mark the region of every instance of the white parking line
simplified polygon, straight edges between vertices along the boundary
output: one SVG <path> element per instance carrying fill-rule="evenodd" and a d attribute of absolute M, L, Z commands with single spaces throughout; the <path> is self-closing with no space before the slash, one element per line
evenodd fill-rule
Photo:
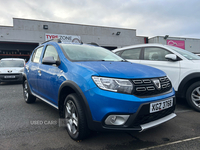
<path fill-rule="evenodd" d="M 185 142 L 193 140 L 200 139 L 200 135 L 199 137 L 189 138 L 190 139 L 181 140 L 169 143 L 156 146 L 148 147 L 149 148 L 138 149 L 141 150 L 149 150 L 154 148 L 158 148 L 170 145 L 178 144 L 179 143 Z"/>

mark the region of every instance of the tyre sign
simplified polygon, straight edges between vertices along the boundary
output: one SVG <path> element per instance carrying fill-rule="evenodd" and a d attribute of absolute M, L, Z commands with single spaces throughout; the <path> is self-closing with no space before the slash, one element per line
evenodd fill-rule
<path fill-rule="evenodd" d="M 77 43 L 81 43 L 81 37 L 80 36 L 72 35 L 67 35 L 57 34 L 53 34 L 45 33 L 45 39 L 46 41 L 49 40 L 56 38 L 58 38 L 63 42 L 70 42 Z"/>

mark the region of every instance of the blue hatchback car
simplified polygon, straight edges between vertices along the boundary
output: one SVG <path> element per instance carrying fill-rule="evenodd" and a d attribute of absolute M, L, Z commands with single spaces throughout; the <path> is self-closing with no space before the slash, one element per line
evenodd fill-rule
<path fill-rule="evenodd" d="M 176 103 L 174 90 L 169 79 L 163 71 L 143 65 L 128 62 L 108 50 L 101 47 L 87 44 L 73 44 L 61 43 L 58 38 L 53 40 L 45 42 L 35 49 L 25 67 L 23 82 L 23 88 L 24 98 L 27 103 L 32 103 L 36 101 L 36 97 L 58 109 L 60 117 L 66 120 L 66 126 L 68 133 L 73 140 L 80 140 L 86 138 L 89 134 L 91 130 L 100 131 L 142 131 L 168 121 L 176 116 L 174 112 Z"/>

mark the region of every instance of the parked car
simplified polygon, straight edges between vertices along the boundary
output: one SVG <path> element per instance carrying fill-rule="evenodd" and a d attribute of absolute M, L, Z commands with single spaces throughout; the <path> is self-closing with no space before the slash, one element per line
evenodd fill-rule
<path fill-rule="evenodd" d="M 135 45 L 116 49 L 113 52 L 117 54 L 123 58 L 131 62 L 142 64 L 154 67 L 162 70 L 168 75 L 172 82 L 172 84 L 175 90 L 178 97 L 186 98 L 187 101 L 189 105 L 193 108 L 198 111 L 200 111 L 200 57 L 186 50 L 181 49 L 173 46 L 158 44 L 143 44 L 139 45 Z"/>
<path fill-rule="evenodd" d="M 22 79 L 23 76 L 22 73 L 23 75 L 25 63 L 24 59 L 16 58 L 4 58 L 0 60 L 0 82 L 11 82 L 22 81 L 23 77 Z"/>
<path fill-rule="evenodd" d="M 84 44 L 72 44 L 60 43 L 59 39 L 45 42 L 34 50 L 29 60 L 26 64 L 24 73 L 23 86 L 24 99 L 28 103 L 35 103 L 36 97 L 46 102 L 59 110 L 60 118 L 64 118 L 66 121 L 66 126 L 69 136 L 75 140 L 80 140 L 85 138 L 89 135 L 90 130 L 101 131 L 116 131 L 120 130 L 125 131 L 143 131 L 149 128 L 156 126 L 169 120 L 177 116 L 174 112 L 176 103 L 175 96 L 175 92 L 170 81 L 164 72 L 155 68 L 150 67 L 143 65 L 128 62 L 108 50 L 101 47 Z"/>

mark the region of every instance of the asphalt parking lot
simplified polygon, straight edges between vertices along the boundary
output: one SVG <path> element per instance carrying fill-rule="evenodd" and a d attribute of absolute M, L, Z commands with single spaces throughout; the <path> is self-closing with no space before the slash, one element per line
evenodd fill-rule
<path fill-rule="evenodd" d="M 109 132 L 110 133 L 95 132 L 86 140 L 77 142 L 72 140 L 68 135 L 66 129 L 58 126 L 58 111 L 52 107 L 40 100 L 38 100 L 33 104 L 26 104 L 23 99 L 22 86 L 21 84 L 4 84 L 0 84 L 0 150 L 12 150 L 16 149 L 25 150 L 30 149 L 53 150 L 65 150 L 63 149 L 72 150 L 76 149 L 83 150 L 111 150 L 144 149 L 160 150 L 177 149 L 186 150 L 190 149 L 195 150 L 199 149 L 200 145 L 200 113 L 196 112 L 189 108 L 187 104 L 180 99 L 177 100 L 177 106 L 176 111 L 177 117 L 172 120 L 157 127 L 141 133 Z"/>

